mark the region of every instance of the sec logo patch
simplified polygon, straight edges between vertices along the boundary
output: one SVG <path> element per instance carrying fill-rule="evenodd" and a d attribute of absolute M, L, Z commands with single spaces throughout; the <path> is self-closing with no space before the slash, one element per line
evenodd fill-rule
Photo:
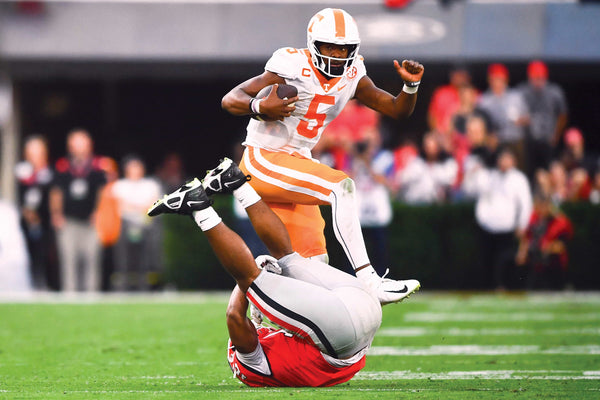
<path fill-rule="evenodd" d="M 348 70 L 347 75 L 348 78 L 351 79 L 355 78 L 357 75 L 357 68 L 354 66 Z"/>

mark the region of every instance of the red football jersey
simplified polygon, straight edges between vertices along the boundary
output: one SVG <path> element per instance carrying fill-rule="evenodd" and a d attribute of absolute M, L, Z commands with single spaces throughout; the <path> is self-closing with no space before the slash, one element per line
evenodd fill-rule
<path fill-rule="evenodd" d="M 333 386 L 350 380 L 358 371 L 364 367 L 366 355 L 362 357 L 358 362 L 349 366 L 338 368 L 331 365 L 325 360 L 318 349 L 307 341 L 284 331 L 271 328 L 262 327 L 257 330 L 260 342 L 271 369 L 271 375 L 267 376 L 238 361 L 234 348 L 229 341 L 228 352 L 228 360 L 231 368 L 237 378 L 248 386 L 257 387 L 267 386 L 282 387 L 308 387 Z"/>

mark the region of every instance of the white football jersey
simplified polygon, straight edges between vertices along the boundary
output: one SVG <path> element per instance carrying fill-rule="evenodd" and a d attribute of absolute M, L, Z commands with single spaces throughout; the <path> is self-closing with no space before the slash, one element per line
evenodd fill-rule
<path fill-rule="evenodd" d="M 281 121 L 262 122 L 251 118 L 247 128 L 247 136 L 244 144 L 273 151 L 283 151 L 291 154 L 297 152 L 306 157 L 311 157 L 311 150 L 319 140 L 325 128 L 343 109 L 348 101 L 353 98 L 359 81 L 367 73 L 362 57 L 358 56 L 344 76 L 328 80 L 314 67 L 308 49 L 282 48 L 276 51 L 266 64 L 265 70 L 272 72 L 284 78 L 287 84 L 295 86 L 298 90 L 299 99 L 296 103 L 296 109 L 291 116 Z"/>

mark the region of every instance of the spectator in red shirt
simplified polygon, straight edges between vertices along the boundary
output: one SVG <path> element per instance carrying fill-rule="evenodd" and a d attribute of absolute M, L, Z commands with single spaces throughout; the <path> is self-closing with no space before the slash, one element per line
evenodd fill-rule
<path fill-rule="evenodd" d="M 562 154 L 560 159 L 565 168 L 568 177 L 569 191 L 569 200 L 577 201 L 578 200 L 588 200 L 592 184 L 591 180 L 597 167 L 599 158 L 586 151 L 584 137 L 581 131 L 576 128 L 571 128 L 566 131 L 564 137 L 565 149 Z"/>
<path fill-rule="evenodd" d="M 549 196 L 540 193 L 535 196 L 534 203 L 534 209 L 526 233 L 521 239 L 519 248 L 516 258 L 516 263 L 521 266 L 528 265 L 530 269 L 528 284 L 530 289 L 560 289 L 565 288 L 568 264 L 568 255 L 566 243 L 573 237 L 573 228 L 569 219 L 555 206 Z"/>
<path fill-rule="evenodd" d="M 432 99 L 429 106 L 428 113 L 428 123 L 431 130 L 442 133 L 446 133 L 450 131 L 452 124 L 452 117 L 460 107 L 461 102 L 459 94 L 459 89 L 470 84 L 470 74 L 463 66 L 457 66 L 450 71 L 449 76 L 449 84 L 439 87 L 433 92 Z"/>
<path fill-rule="evenodd" d="M 336 119 L 331 122 L 326 129 L 321 139 L 312 152 L 317 153 L 324 151 L 330 152 L 333 158 L 333 163 L 332 167 L 346 171 L 350 170 L 350 164 L 351 154 L 356 143 L 367 140 L 375 135 L 379 135 L 378 129 L 379 119 L 379 114 L 373 110 L 355 101 L 350 101 Z"/>

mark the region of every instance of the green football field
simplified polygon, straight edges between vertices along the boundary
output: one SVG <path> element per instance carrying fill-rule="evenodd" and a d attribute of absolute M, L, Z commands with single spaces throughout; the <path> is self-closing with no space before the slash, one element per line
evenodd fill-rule
<path fill-rule="evenodd" d="M 365 369 L 348 383 L 332 388 L 250 389 L 233 379 L 225 358 L 227 337 L 224 319 L 227 298 L 226 294 L 160 295 L 153 297 L 124 297 L 76 298 L 48 296 L 21 301 L 5 300 L 0 303 L 0 399 L 19 399 L 347 399 L 387 398 L 434 399 L 600 399 L 600 294 L 578 293 L 550 294 L 486 294 L 421 292 L 414 295 L 406 302 L 385 307 L 382 327 L 371 348 Z"/>

